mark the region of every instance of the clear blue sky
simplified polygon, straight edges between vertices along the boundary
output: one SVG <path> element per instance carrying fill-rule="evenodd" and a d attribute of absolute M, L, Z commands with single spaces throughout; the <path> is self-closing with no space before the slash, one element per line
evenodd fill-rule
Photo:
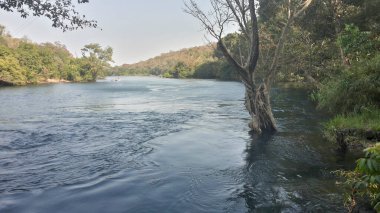
<path fill-rule="evenodd" d="M 81 4 L 76 8 L 87 17 L 97 20 L 99 25 L 104 30 L 96 29 L 88 29 L 62 33 L 62 30 L 52 28 L 50 21 L 42 17 L 36 18 L 31 16 L 26 19 L 22 19 L 18 13 L 10 13 L 0 10 L 0 24 L 5 25 L 7 29 L 13 36 L 18 37 L 26 36 L 33 41 L 40 43 L 43 42 L 53 42 L 58 41 L 66 45 L 69 50 L 75 55 L 79 56 L 81 47 L 89 43 L 98 43 L 104 46 L 111 46 L 114 50 L 114 59 L 116 64 L 131 63 L 150 58 L 161 53 L 188 47 L 202 45 L 207 43 L 198 21 L 189 15 L 183 12 L 184 4 L 182 0 L 90 0 L 90 4 Z M 200 3 L 207 9 L 206 0 L 199 0 Z"/>

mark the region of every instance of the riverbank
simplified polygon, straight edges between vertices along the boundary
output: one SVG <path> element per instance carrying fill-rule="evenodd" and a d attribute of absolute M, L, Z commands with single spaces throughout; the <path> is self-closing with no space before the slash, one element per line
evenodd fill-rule
<path fill-rule="evenodd" d="M 353 113 L 346 115 L 339 115 L 327 122 L 325 126 L 324 135 L 328 140 L 334 142 L 338 148 L 340 154 L 350 153 L 350 155 L 356 156 L 357 162 L 354 170 L 342 170 L 338 172 L 344 179 L 344 184 L 347 188 L 346 195 L 346 205 L 350 212 L 380 212 L 380 147 L 380 131 L 380 109 L 372 107 L 364 109 L 359 113 Z"/>
<path fill-rule="evenodd" d="M 47 79 L 31 83 L 19 84 L 13 82 L 5 81 L 0 79 L 0 87 L 4 87 L 21 86 L 34 85 L 51 84 L 68 83 L 73 83 L 73 81 L 71 81 L 63 79 Z"/>
<path fill-rule="evenodd" d="M 70 81 L 63 79 L 47 79 L 44 81 L 39 83 L 42 84 L 48 84 L 63 83 L 72 83 L 72 81 Z"/>
<path fill-rule="evenodd" d="M 43 43 L 39 44 L 28 40 L 16 38 L 4 33 L 0 35 L 0 86 L 19 86 L 33 84 L 80 82 L 94 81 L 100 77 L 105 76 L 107 71 L 111 65 L 109 63 L 112 59 L 112 48 L 109 47 L 103 48 L 98 44 L 92 44 L 86 45 L 82 50 L 82 57 L 75 57 L 69 52 L 65 46 L 59 43 Z M 93 57 L 99 54 L 103 54 L 102 57 Z M 97 54 L 92 53 L 97 50 Z"/>
<path fill-rule="evenodd" d="M 358 153 L 362 153 L 362 150 L 371 146 L 380 141 L 380 109 L 370 108 L 358 114 L 343 115 L 339 115 L 332 119 L 326 123 L 324 133 L 325 137 L 331 141 L 335 141 L 341 151 L 349 151 Z"/>

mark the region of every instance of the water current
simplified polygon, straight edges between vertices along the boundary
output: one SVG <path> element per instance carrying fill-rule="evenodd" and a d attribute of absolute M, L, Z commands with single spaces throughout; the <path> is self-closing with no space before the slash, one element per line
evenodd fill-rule
<path fill-rule="evenodd" d="M 110 78 L 94 83 L 76 84 L 63 84 L 0 88 L 0 212 L 50 213 L 55 212 L 210 212 L 344 212 L 342 190 L 335 184 L 336 180 L 331 172 L 342 166 L 329 143 L 321 137 L 323 114 L 317 112 L 303 90 L 277 87 L 272 92 L 273 110 L 280 129 L 275 135 L 251 136 L 247 125 L 249 117 L 243 106 L 244 89 L 240 83 L 209 80 L 179 80 L 148 77 L 132 77 Z"/>

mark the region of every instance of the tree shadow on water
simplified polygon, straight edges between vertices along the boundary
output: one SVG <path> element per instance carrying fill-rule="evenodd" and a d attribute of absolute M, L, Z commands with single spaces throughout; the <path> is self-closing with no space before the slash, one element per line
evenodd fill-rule
<path fill-rule="evenodd" d="M 284 208 L 280 205 L 276 204 L 276 199 L 279 195 L 279 189 L 274 186 L 277 180 L 277 166 L 271 155 L 270 144 L 276 134 L 270 133 L 263 133 L 260 135 L 250 133 L 250 139 L 247 143 L 244 155 L 245 153 L 244 182 L 242 191 L 239 196 L 245 200 L 245 205 L 248 209 L 248 212 L 278 212 Z"/>
<path fill-rule="evenodd" d="M 330 164 L 326 164 L 321 160 L 319 155 L 303 147 L 299 147 L 297 141 L 300 139 L 290 137 L 282 133 L 264 133 L 260 135 L 251 134 L 244 151 L 244 162 L 242 186 L 239 196 L 245 204 L 248 212 L 309 212 L 332 212 L 341 210 L 340 199 L 336 189 L 330 189 L 324 184 L 334 188 L 333 182 L 330 181 L 331 175 L 327 172 L 331 171 Z M 313 192 L 319 193 L 317 196 Z"/>
<path fill-rule="evenodd" d="M 249 131 L 250 137 L 250 141 L 247 142 L 245 152 L 245 158 L 247 169 L 249 169 L 249 166 L 256 161 L 268 153 L 268 143 L 273 139 L 274 135 L 274 133 L 265 132 L 261 134 L 257 134 L 250 132 Z"/>

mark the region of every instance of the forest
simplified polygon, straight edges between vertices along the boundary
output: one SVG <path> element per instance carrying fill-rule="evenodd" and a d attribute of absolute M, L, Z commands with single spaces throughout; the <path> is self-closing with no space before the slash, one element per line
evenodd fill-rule
<path fill-rule="evenodd" d="M 58 42 L 54 43 L 46 43 L 40 44 L 34 43 L 26 38 L 14 38 L 7 33 L 4 26 L 0 26 L 0 85 L 20 85 L 70 81 L 71 82 L 89 82 L 105 76 L 107 71 L 110 67 L 110 63 L 112 60 L 113 49 L 109 47 L 103 48 L 98 44 L 91 44 L 85 45 L 82 49 L 82 56 L 79 58 L 75 57 L 68 51 L 64 45 Z"/>
<path fill-rule="evenodd" d="M 222 54 L 216 50 L 216 44 L 210 44 L 208 45 L 184 49 L 177 51 L 173 51 L 168 53 L 164 53 L 159 56 L 133 64 L 126 64 L 119 66 L 111 67 L 111 74 L 116 75 L 124 75 L 128 76 L 133 75 L 153 75 L 168 78 L 190 78 L 209 79 L 232 80 L 238 81 L 239 79 L 235 71 L 223 58 Z"/>

